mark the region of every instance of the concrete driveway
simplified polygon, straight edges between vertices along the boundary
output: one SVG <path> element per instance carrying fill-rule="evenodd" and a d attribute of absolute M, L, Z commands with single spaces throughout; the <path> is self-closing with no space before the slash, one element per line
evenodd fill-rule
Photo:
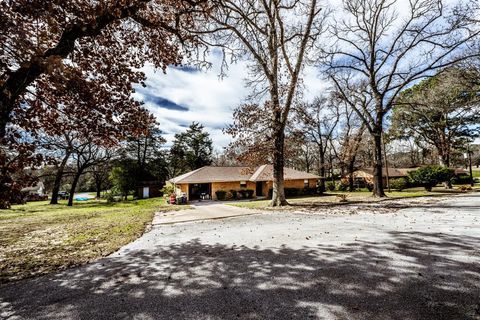
<path fill-rule="evenodd" d="M 111 256 L 87 266 L 51 275 L 0 286 L 0 319 L 379 319 L 460 319 L 475 320 L 480 318 L 480 195 L 476 194 L 385 214 L 361 212 L 355 215 L 303 214 L 282 212 L 223 219 L 154 226 L 151 231 Z"/>
<path fill-rule="evenodd" d="M 174 211 L 162 213 L 162 212 L 156 214 L 152 223 L 154 225 L 170 224 L 177 223 L 204 220 L 217 219 L 250 215 L 262 213 L 260 211 L 252 210 L 248 210 L 216 202 L 204 201 L 206 202 L 196 202 L 192 204 L 193 208 L 179 211 Z"/>

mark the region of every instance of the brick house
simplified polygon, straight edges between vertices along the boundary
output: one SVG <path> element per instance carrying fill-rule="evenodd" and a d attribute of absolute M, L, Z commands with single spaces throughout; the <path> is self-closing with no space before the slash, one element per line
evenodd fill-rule
<path fill-rule="evenodd" d="M 206 194 L 210 199 L 216 199 L 216 190 L 223 190 L 227 191 L 234 190 L 249 189 L 254 190 L 254 197 L 266 197 L 273 186 L 273 165 L 264 165 L 257 167 L 224 167 L 206 166 L 171 179 L 168 181 L 175 185 L 178 196 L 184 192 L 189 200 L 199 199 L 202 194 Z M 319 176 L 289 168 L 284 168 L 285 188 L 295 188 L 300 189 L 316 187 Z"/>

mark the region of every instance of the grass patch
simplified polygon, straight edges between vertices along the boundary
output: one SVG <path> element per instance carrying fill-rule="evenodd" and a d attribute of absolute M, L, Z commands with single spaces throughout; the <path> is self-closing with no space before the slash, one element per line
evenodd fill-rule
<path fill-rule="evenodd" d="M 147 224 L 151 222 L 155 212 L 185 209 L 185 206 L 172 206 L 166 205 L 162 198 L 108 204 L 104 201 L 89 201 L 75 203 L 73 207 L 67 207 L 65 200 L 58 205 L 51 205 L 46 202 L 32 202 L 25 205 L 14 206 L 9 210 L 0 210 L 0 283 L 46 273 L 85 263 L 107 255 L 137 238 L 143 233 Z"/>

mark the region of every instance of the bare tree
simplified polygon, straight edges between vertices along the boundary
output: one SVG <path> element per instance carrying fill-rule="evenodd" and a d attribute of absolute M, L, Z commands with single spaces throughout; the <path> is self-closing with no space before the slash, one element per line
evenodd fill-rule
<path fill-rule="evenodd" d="M 356 115 L 353 109 L 348 106 L 348 104 L 343 104 L 344 109 L 343 111 L 342 122 L 340 125 L 340 133 L 339 138 L 340 150 L 338 156 L 342 167 L 342 171 L 348 173 L 348 177 L 349 191 L 354 191 L 354 179 L 353 174 L 356 168 L 357 156 L 365 131 L 365 125 Z"/>
<path fill-rule="evenodd" d="M 470 48 L 479 37 L 479 28 L 472 19 L 467 19 L 468 13 L 460 7 L 450 9 L 445 7 L 442 0 L 410 0 L 406 5 L 404 1 L 392 0 L 343 0 L 344 18 L 336 23 L 331 29 L 336 44 L 327 63 L 327 72 L 344 99 L 358 114 L 373 137 L 375 148 L 374 196 L 385 197 L 382 176 L 382 134 L 385 116 L 392 108 L 400 92 L 419 80 L 432 75 L 438 70 L 459 62 L 479 55 L 480 51 Z M 400 13 L 398 6 L 403 4 L 405 6 Z M 358 100 L 370 103 L 357 104 Z"/>
<path fill-rule="evenodd" d="M 221 47 L 232 57 L 248 57 L 251 61 L 251 77 L 248 84 L 255 90 L 253 96 L 257 101 L 265 98 L 269 101 L 268 116 L 271 131 L 271 137 L 274 147 L 272 158 L 274 175 L 273 187 L 272 206 L 281 206 L 287 204 L 284 189 L 284 168 L 285 128 L 288 121 L 290 110 L 298 94 L 299 83 L 305 63 L 307 59 L 306 52 L 310 51 L 323 31 L 325 16 L 316 0 L 218 0 L 214 2 L 217 8 L 210 17 L 214 24 L 209 26 L 205 32 L 214 34 L 213 44 Z M 262 102 L 254 104 L 262 107 Z M 238 127 L 233 129 L 242 130 Z"/>
<path fill-rule="evenodd" d="M 320 182 L 320 193 L 325 192 L 326 162 L 326 155 L 335 131 L 340 120 L 340 114 L 339 110 L 335 105 L 335 101 L 325 97 L 317 97 L 312 103 L 306 104 L 303 107 L 298 109 L 298 115 L 300 124 L 308 140 L 312 142 L 316 145 L 318 151 L 318 155 Z"/>

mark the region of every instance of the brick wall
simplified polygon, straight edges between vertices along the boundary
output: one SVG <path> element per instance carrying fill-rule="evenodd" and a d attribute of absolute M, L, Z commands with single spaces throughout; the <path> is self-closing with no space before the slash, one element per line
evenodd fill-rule
<path fill-rule="evenodd" d="M 302 189 L 305 187 L 303 178 L 298 180 L 285 180 L 284 188 L 295 188 Z M 263 186 L 263 194 L 268 197 L 268 194 L 269 190 L 273 188 L 273 182 L 269 181 L 267 181 Z M 316 187 L 317 183 L 317 179 L 309 179 L 309 183 L 307 187 L 312 188 Z"/>

